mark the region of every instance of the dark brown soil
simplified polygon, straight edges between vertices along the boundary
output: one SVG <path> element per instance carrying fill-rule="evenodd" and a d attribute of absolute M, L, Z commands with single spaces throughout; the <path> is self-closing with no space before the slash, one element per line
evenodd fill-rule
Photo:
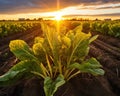
<path fill-rule="evenodd" d="M 120 55 L 119 49 L 118 47 L 111 45 L 109 44 L 111 43 L 107 43 L 100 40 L 97 40 L 90 46 L 91 50 L 90 48 L 90 53 L 88 53 L 92 56 L 97 58 L 103 66 L 103 68 L 105 71 L 106 72 L 104 76 L 107 77 L 103 79 L 106 79 L 108 83 L 112 89 L 111 91 L 116 95 L 114 96 L 120 96 L 120 91 L 119 93 L 120 87 L 120 58 L 119 53 Z M 113 43 L 116 43 L 118 42 L 116 38 L 116 42 Z M 105 95 L 108 96 L 110 95 Z"/>
<path fill-rule="evenodd" d="M 100 36 L 98 37 L 100 40 L 105 42 L 116 47 L 120 48 L 120 39 L 118 38 L 113 37 L 109 36 L 98 35 Z"/>

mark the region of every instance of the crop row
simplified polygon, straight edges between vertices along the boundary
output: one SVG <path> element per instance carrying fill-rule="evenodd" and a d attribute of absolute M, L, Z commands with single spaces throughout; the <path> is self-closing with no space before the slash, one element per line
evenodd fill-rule
<path fill-rule="evenodd" d="M 67 32 L 66 34 L 66 29 L 62 28 L 61 29 L 57 34 L 56 30 L 52 27 L 50 27 L 43 23 L 41 27 L 42 31 L 43 34 L 38 37 L 35 38 L 34 43 L 30 41 L 33 39 L 33 34 L 37 37 L 39 33 L 33 32 L 29 32 L 25 37 L 21 38 L 21 35 L 19 39 L 23 39 L 21 40 L 17 40 L 11 41 L 10 45 L 10 49 L 13 53 L 19 60 L 20 61 L 12 60 L 8 61 L 10 62 L 8 66 L 7 67 L 8 62 L 4 64 L 6 65 L 0 68 L 2 70 L 11 65 L 15 66 L 7 72 L 6 75 L 1 76 L 1 87 L 3 83 L 4 84 L 9 84 L 5 81 L 15 82 L 14 79 L 17 82 L 18 77 L 20 82 L 22 78 L 22 77 L 26 76 L 25 74 L 29 75 L 30 77 L 34 76 L 40 78 L 38 82 L 43 82 L 43 81 L 40 80 L 44 80 L 43 88 L 46 95 L 47 96 L 53 96 L 54 93 L 55 95 L 55 96 L 59 96 L 63 95 L 60 91 L 61 95 L 56 95 L 57 92 L 58 87 L 63 87 L 63 84 L 69 81 L 69 85 L 70 84 L 75 86 L 75 89 L 79 91 L 79 94 L 74 96 L 78 96 L 80 95 L 80 91 L 83 87 L 79 87 L 77 82 L 81 82 L 79 77 L 84 74 L 84 72 L 90 73 L 96 76 L 96 75 L 103 74 L 104 71 L 98 67 L 100 67 L 99 62 L 103 65 L 103 69 L 104 69 L 106 73 L 102 76 L 98 77 L 94 77 L 95 79 L 96 80 L 91 79 L 94 83 L 87 83 L 84 81 L 87 85 L 89 91 L 93 88 L 88 84 L 91 84 L 98 85 L 95 83 L 97 82 L 103 83 L 102 81 L 104 79 L 104 84 L 99 85 L 99 89 L 101 85 L 108 86 L 106 82 L 115 86 L 115 91 L 120 89 L 119 76 L 119 58 L 120 54 L 119 53 L 119 49 L 103 42 L 100 40 L 98 40 L 94 41 L 94 40 L 98 37 L 94 35 L 91 39 L 91 34 L 86 34 L 81 32 L 81 28 L 83 27 L 85 23 L 81 23 L 81 25 L 72 30 Z M 104 96 L 115 96 L 110 88 L 107 89 L 106 87 L 102 87 L 106 92 L 104 94 L 109 90 L 109 94 Z M 71 23 L 70 26 L 77 26 L 77 23 Z M 83 74 L 79 75 L 79 69 Z M 85 90 L 85 96 L 88 96 L 88 94 Z M 7 78 L 13 74 L 14 76 L 10 78 Z M 89 79 L 90 74 L 88 74 L 87 79 Z M 67 90 L 71 88 L 72 87 L 66 87 Z M 15 58 L 16 57 L 12 58 L 8 56 L 8 58 L 15 59 Z M 90 45 L 89 44 L 93 41 L 92 45 L 88 46 Z M 96 57 L 94 58 L 90 58 L 91 56 Z M 66 96 L 71 96 L 73 95 L 64 95 Z M 29 43 L 30 47 L 26 44 Z M 31 78 L 27 77 L 30 81 Z M 23 41 L 23 40 L 27 41 L 27 43 Z M 29 94 L 33 92 L 29 91 Z M 39 92 L 40 95 L 43 92 Z M 93 96 L 98 96 L 96 95 L 90 95 Z M 25 92 L 24 90 L 25 88 L 24 87 L 23 92 Z M 31 95 L 26 95 L 26 96 L 30 96 Z M 84 27 L 82 30 L 84 31 Z M 89 50 L 89 46 L 90 48 L 90 52 Z M 12 73 L 16 73 L 15 75 Z M 95 93 L 91 91 L 93 94 Z M 89 31 L 88 29 L 86 32 Z M 66 93 L 66 90 L 62 90 L 65 91 Z M 71 81 L 68 80 L 71 79 Z M 34 88 L 31 89 L 34 90 Z M 30 46 L 33 45 L 32 47 Z M 114 86 L 109 86 L 112 87 Z M 100 96 L 102 95 L 97 95 Z M 71 83 L 72 80 L 72 84 Z"/>
<path fill-rule="evenodd" d="M 75 27 L 80 25 L 82 29 L 82 31 L 86 33 L 91 32 L 94 34 L 96 33 L 99 34 L 107 35 L 115 37 L 120 38 L 120 25 L 119 21 L 88 21 L 84 22 L 78 21 L 70 21 L 72 22 L 66 21 L 62 21 L 61 23 L 60 21 L 61 27 L 60 29 L 68 31 L 70 29 L 74 29 Z M 23 32 L 29 29 L 31 29 L 31 28 L 40 24 L 40 22 L 34 21 L 36 22 L 32 21 L 28 22 L 28 21 L 26 22 L 0 22 L 0 38 L 3 37 L 19 32 Z M 49 21 L 48 23 L 47 21 L 48 25 L 54 26 L 52 25 L 56 26 L 56 22 Z"/>
<path fill-rule="evenodd" d="M 116 21 L 96 21 L 92 22 L 87 22 L 83 23 L 83 32 L 87 32 L 91 31 L 93 34 L 96 33 L 100 34 L 107 35 L 115 37 L 120 38 L 120 23 Z"/>
<path fill-rule="evenodd" d="M 36 26 L 39 25 L 39 22 L 0 22 L 0 38 L 6 37 L 6 36 L 14 34 L 19 32 L 23 32 Z"/>
<path fill-rule="evenodd" d="M 100 34 L 104 35 L 109 36 L 120 38 L 120 22 L 118 21 L 62 21 L 61 23 L 60 21 L 61 28 L 59 28 L 65 31 L 65 29 L 67 33 L 68 30 L 71 30 L 78 26 L 81 26 L 82 32 L 87 33 L 92 32 L 90 33 L 96 34 Z M 50 23 L 52 22 L 47 23 L 51 26 L 55 26 L 56 24 L 56 22 L 54 22 Z"/>

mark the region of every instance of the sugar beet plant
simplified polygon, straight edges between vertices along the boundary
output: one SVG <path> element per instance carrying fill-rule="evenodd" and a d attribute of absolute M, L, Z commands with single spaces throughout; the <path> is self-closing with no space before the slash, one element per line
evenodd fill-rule
<path fill-rule="evenodd" d="M 33 28 L 34 27 L 39 26 L 39 23 L 37 22 L 32 21 L 34 22 L 30 21 L 32 22 L 27 22 L 23 21 L 25 22 L 0 22 L 0 38 L 3 38 L 9 35 L 10 35 L 20 32 L 24 32 L 28 30 Z"/>
<path fill-rule="evenodd" d="M 0 77 L 0 85 L 10 85 L 17 81 L 18 80 L 24 77 L 26 77 L 30 78 L 34 76 L 37 76 L 44 79 L 44 91 L 46 96 L 53 96 L 57 89 L 68 81 L 72 78 L 80 73 L 89 73 L 96 76 L 99 75 L 104 75 L 104 71 L 100 68 L 102 67 L 98 61 L 94 58 L 85 59 L 88 54 L 89 50 L 89 44 L 97 38 L 97 36 L 91 37 L 91 33 L 87 34 L 83 33 L 78 29 L 82 29 L 79 26 L 73 30 L 70 31 L 65 34 L 58 32 L 56 32 L 56 29 L 49 26 L 43 23 L 41 23 L 41 27 L 43 31 L 43 33 L 42 37 L 36 37 L 33 45 L 31 49 L 27 44 L 27 43 L 22 40 L 15 40 L 11 41 L 9 45 L 11 52 L 13 52 L 16 57 L 20 60 L 20 62 L 13 66 L 8 72 L 1 76 Z"/>
<path fill-rule="evenodd" d="M 115 37 L 120 38 L 120 23 L 116 21 L 109 21 L 105 22 L 93 22 L 91 26 L 91 32 L 95 32 L 100 33 L 104 35 L 107 35 Z M 83 32 L 84 32 L 84 31 L 83 30 Z"/>

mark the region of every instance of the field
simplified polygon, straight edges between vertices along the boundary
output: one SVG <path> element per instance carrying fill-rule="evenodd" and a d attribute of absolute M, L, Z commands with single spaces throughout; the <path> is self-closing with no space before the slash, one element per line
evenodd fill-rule
<path fill-rule="evenodd" d="M 102 67 L 106 73 L 102 76 L 94 76 L 90 74 L 86 73 L 79 74 L 73 78 L 59 89 L 55 94 L 54 96 L 120 96 L 120 45 L 120 21 L 61 21 L 60 29 L 61 31 L 59 32 L 63 32 L 63 31 L 67 32 L 79 26 L 81 26 L 81 30 L 85 33 L 87 33 L 91 32 L 92 36 L 96 35 L 97 34 L 99 35 L 98 38 L 89 45 L 90 49 L 87 58 L 93 57 L 97 59 L 103 67 Z M 10 52 L 9 45 L 10 41 L 13 40 L 20 39 L 26 41 L 29 46 L 32 46 L 34 42 L 34 38 L 38 36 L 41 36 L 43 32 L 42 31 L 40 24 L 41 21 L 29 21 L 23 22 L 25 21 L 19 22 L 14 22 L 16 21 L 12 22 L 0 22 L 0 75 L 2 75 L 8 71 L 12 66 L 19 62 L 19 60 L 14 56 L 12 52 Z M 43 87 L 43 83 L 39 82 L 39 80 L 35 78 L 33 78 L 29 80 L 26 79 L 20 80 L 17 83 L 10 86 L 4 87 L 0 87 L 0 96 L 45 96 L 43 90 L 42 85 Z M 55 26 L 55 22 L 49 21 L 45 21 L 49 26 L 53 27 Z M 9 27 L 9 26 L 13 26 L 14 27 Z M 16 27 L 19 26 L 21 27 Z"/>

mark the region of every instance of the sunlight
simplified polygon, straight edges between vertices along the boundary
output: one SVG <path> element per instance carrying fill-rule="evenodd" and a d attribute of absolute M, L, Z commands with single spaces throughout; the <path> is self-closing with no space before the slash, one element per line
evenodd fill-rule
<path fill-rule="evenodd" d="M 61 12 L 57 12 L 54 17 L 54 19 L 58 21 L 62 20 L 62 13 Z"/>

